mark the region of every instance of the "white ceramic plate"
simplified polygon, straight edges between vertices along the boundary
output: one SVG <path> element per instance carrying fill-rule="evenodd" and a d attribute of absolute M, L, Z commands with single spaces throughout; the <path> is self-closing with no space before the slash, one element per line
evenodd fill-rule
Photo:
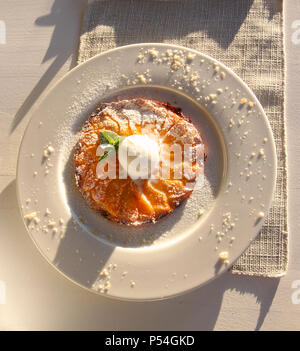
<path fill-rule="evenodd" d="M 34 219 L 23 218 L 30 236 L 44 257 L 64 275 L 81 286 L 107 296 L 124 299 L 158 299 L 186 292 L 209 281 L 228 269 L 256 236 L 264 220 L 259 214 L 268 212 L 274 189 L 276 174 L 276 157 L 273 137 L 268 121 L 261 106 L 252 92 L 231 70 L 215 60 L 198 52 L 178 46 L 162 44 L 139 44 L 119 48 L 97 56 L 69 72 L 31 111 L 31 119 L 23 139 L 19 155 L 17 176 L 18 194 L 22 216 L 33 215 Z M 194 191 L 191 197 L 172 214 L 161 219 L 157 223 L 134 228 L 113 223 L 87 208 L 74 185 L 74 173 L 72 155 L 78 131 L 89 114 L 100 102 L 138 96 L 167 101 L 182 108 L 200 130 L 208 149 L 205 171 L 204 186 Z M 228 252 L 228 265 L 224 264 L 219 258 L 220 252 Z M 47 158 L 42 155 L 50 144 L 54 148 Z"/>

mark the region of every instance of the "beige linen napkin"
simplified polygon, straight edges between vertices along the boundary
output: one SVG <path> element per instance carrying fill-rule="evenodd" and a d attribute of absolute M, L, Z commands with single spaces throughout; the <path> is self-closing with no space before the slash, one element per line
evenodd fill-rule
<path fill-rule="evenodd" d="M 219 60 L 234 70 L 253 90 L 262 104 L 269 118 L 275 138 L 278 158 L 278 176 L 273 204 L 260 234 L 250 247 L 238 260 L 232 268 L 232 273 L 277 277 L 286 273 L 288 257 L 287 214 L 287 187 L 285 125 L 283 110 L 284 84 L 283 22 L 282 5 L 280 0 L 120 0 L 89 1 L 84 15 L 78 57 L 78 64 L 103 51 L 128 44 L 143 42 L 161 42 L 178 44 L 198 50 Z"/>

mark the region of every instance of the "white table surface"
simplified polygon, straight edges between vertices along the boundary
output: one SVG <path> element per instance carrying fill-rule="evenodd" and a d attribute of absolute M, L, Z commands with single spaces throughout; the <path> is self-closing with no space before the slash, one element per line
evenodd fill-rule
<path fill-rule="evenodd" d="M 73 329 L 120 330 L 205 330 L 209 329 L 220 330 L 300 330 L 300 181 L 300 125 L 299 121 L 300 107 L 300 64 L 300 0 L 285 1 L 285 36 L 287 55 L 287 88 L 286 111 L 288 140 L 289 202 L 290 251 L 288 275 L 280 279 L 272 279 L 226 274 L 211 283 L 184 296 L 158 302 L 136 303 L 114 301 L 88 292 L 63 277 L 42 258 L 28 236 L 19 213 L 16 196 L 15 168 L 19 144 L 28 120 L 25 114 L 30 107 L 57 79 L 65 74 L 73 64 L 77 49 L 82 5 L 85 0 L 29 0 L 25 1 L 1 0 L 0 5 L 0 44 L 5 35 L 2 28 L 6 27 L 6 43 L 0 45 L 0 288 L 6 285 L 6 304 L 0 304 L 0 330 L 30 330 L 34 329 L 67 330 Z"/>

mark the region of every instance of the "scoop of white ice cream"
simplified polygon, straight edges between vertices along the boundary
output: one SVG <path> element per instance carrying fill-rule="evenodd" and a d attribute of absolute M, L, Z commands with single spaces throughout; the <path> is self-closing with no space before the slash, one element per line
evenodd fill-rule
<path fill-rule="evenodd" d="M 126 172 L 133 179 L 149 179 L 155 176 L 159 166 L 159 147 L 156 142 L 146 135 L 132 135 L 125 138 L 120 144 L 118 152 L 118 158 L 124 172 Z"/>

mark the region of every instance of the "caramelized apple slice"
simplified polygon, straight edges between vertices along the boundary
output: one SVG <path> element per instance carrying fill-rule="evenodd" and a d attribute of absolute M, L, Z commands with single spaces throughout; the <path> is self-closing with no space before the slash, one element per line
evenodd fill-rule
<path fill-rule="evenodd" d="M 153 180 L 151 181 L 151 185 L 156 189 L 164 193 L 165 193 L 171 207 L 175 207 L 178 203 L 178 201 L 182 201 L 184 199 L 189 196 L 192 191 L 192 189 L 187 189 L 181 180 L 169 180 L 161 179 L 159 180 Z"/>
<path fill-rule="evenodd" d="M 111 217 L 114 217 L 119 218 L 120 212 L 121 202 L 120 204 L 122 194 L 124 189 L 128 184 L 131 180 L 129 179 L 115 179 L 111 180 L 106 189 L 106 194 L 104 200 L 105 205 L 106 209 Z"/>
<path fill-rule="evenodd" d="M 148 180 L 144 182 L 142 189 L 143 194 L 145 195 L 147 199 L 151 204 L 155 212 L 155 213 L 160 215 L 170 211 L 171 209 L 168 202 L 168 199 L 165 193 L 153 187 L 149 181 Z"/>
<path fill-rule="evenodd" d="M 120 209 L 120 217 L 122 222 L 129 223 L 151 220 L 155 213 L 153 208 L 150 202 L 146 198 L 139 190 L 137 184 L 132 181 L 124 188 L 122 195 L 120 203 L 121 204 Z"/>

